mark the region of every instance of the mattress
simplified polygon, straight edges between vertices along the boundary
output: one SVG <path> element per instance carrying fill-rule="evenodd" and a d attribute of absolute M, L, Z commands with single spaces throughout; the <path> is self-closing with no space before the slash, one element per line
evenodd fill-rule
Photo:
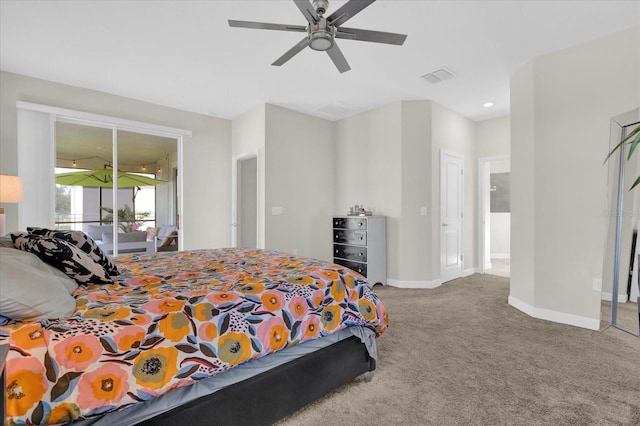
<path fill-rule="evenodd" d="M 372 330 L 362 327 L 351 327 L 334 334 L 304 343 L 247 363 L 218 375 L 196 382 L 190 386 L 180 388 L 147 402 L 130 406 L 120 411 L 109 413 L 101 417 L 97 417 L 72 423 L 79 426 L 112 426 L 116 424 L 122 426 L 136 424 L 168 411 L 198 398 L 215 393 L 232 385 L 254 377 L 264 372 L 272 370 L 282 365 L 353 336 L 357 336 L 367 348 L 370 356 L 375 359 L 376 355 L 376 347 L 375 334 Z"/>

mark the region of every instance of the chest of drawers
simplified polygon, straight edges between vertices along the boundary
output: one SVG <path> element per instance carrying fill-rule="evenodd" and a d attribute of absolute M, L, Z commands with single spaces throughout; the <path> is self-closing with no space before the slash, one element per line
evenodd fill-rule
<path fill-rule="evenodd" d="M 334 216 L 332 222 L 333 226 L 333 262 L 349 268 L 366 277 L 370 284 L 384 284 L 386 280 L 386 218 L 382 216 Z"/>

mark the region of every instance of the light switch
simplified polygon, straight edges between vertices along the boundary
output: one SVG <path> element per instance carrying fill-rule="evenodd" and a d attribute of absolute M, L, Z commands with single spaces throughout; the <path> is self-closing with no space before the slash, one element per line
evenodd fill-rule
<path fill-rule="evenodd" d="M 427 215 L 427 207 L 421 207 L 420 210 L 420 215 L 424 217 L 428 216 Z"/>
<path fill-rule="evenodd" d="M 283 207 L 279 206 L 272 206 L 272 215 L 282 215 L 283 213 Z"/>

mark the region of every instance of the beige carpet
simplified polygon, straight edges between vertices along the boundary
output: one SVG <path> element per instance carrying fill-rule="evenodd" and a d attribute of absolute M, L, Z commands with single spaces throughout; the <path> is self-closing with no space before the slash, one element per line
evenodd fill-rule
<path fill-rule="evenodd" d="M 531 318 L 508 305 L 508 278 L 479 274 L 453 281 L 433 290 L 415 290 L 376 286 L 376 291 L 390 312 L 391 328 L 378 340 L 379 350 L 378 368 L 371 384 L 359 378 L 279 422 L 280 426 L 321 425 L 640 425 L 640 339 L 615 329 L 598 332 Z M 636 304 L 627 304 L 620 309 L 620 317 L 637 318 Z"/>

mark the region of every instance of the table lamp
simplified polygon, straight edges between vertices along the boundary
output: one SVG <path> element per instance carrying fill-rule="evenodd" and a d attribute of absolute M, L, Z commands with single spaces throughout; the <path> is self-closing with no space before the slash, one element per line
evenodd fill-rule
<path fill-rule="evenodd" d="M 23 200 L 22 180 L 19 176 L 5 175 L 0 175 L 0 203 L 17 203 Z M 0 236 L 5 235 L 5 216 L 4 207 L 0 207 Z"/>

